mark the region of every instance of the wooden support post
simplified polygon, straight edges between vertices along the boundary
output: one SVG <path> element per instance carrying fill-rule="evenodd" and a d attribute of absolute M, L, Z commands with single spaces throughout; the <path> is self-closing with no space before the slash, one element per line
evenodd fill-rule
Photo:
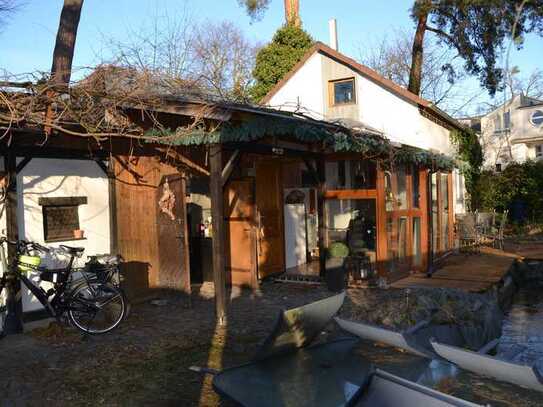
<path fill-rule="evenodd" d="M 325 274 L 327 238 L 326 233 L 325 207 L 324 209 L 325 201 L 324 197 L 325 195 L 325 162 L 323 157 L 316 160 L 318 182 L 317 201 L 318 231 L 319 253 L 319 274 L 322 278 Z"/>
<path fill-rule="evenodd" d="M 7 195 L 5 204 L 6 218 L 6 229 L 7 239 L 11 241 L 18 240 L 17 205 L 17 172 L 16 157 L 11 151 L 4 157 L 5 171 L 8 180 L 7 191 Z M 22 305 L 22 295 L 20 281 L 10 272 L 8 276 L 6 303 L 7 313 L 3 330 L 5 334 L 15 334 L 23 332 L 23 327 L 22 316 L 23 312 Z M 16 249 L 12 246 L 8 246 L 8 264 L 13 265 L 15 263 Z"/>
<path fill-rule="evenodd" d="M 107 171 L 108 181 L 109 207 L 110 250 L 110 254 L 114 255 L 118 254 L 118 237 L 117 216 L 116 185 L 115 162 L 115 158 L 110 157 L 108 161 Z"/>
<path fill-rule="evenodd" d="M 211 201 L 212 223 L 213 272 L 214 280 L 216 313 L 217 323 L 221 326 L 225 326 L 227 321 L 226 306 L 227 301 L 226 294 L 225 244 L 224 215 L 224 202 L 222 182 L 222 153 L 220 145 L 211 145 L 209 157 L 210 169 L 210 183 Z"/>

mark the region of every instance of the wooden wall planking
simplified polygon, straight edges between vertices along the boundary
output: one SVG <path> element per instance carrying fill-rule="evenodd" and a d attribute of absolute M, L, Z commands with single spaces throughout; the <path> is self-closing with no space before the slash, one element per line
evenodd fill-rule
<path fill-rule="evenodd" d="M 158 201 L 160 194 L 158 188 L 164 176 L 171 175 L 181 175 L 175 167 L 161 162 L 155 157 L 137 157 L 119 156 L 112 160 L 115 177 L 115 185 L 117 213 L 117 243 L 118 251 L 124 258 L 124 266 L 125 286 L 130 297 L 143 297 L 149 295 L 149 289 L 166 288 L 172 287 L 163 287 L 161 282 L 168 281 L 160 275 L 161 253 L 159 248 Z M 190 288 L 189 271 L 186 265 L 188 256 L 188 249 L 181 238 L 179 248 L 185 252 L 180 265 L 184 270 L 186 278 L 179 282 L 179 291 L 185 291 Z M 184 234 L 186 234 L 186 219 L 182 219 Z M 180 202 L 184 205 L 184 197 L 177 199 L 176 204 Z M 181 212 L 185 214 L 185 207 Z M 162 252 L 162 256 L 168 255 Z"/>

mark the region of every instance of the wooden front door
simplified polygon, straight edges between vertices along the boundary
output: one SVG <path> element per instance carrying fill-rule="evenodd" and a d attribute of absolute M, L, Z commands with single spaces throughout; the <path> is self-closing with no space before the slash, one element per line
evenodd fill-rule
<path fill-rule="evenodd" d="M 256 237 L 254 183 L 252 179 L 230 181 L 225 187 L 225 197 L 224 208 L 226 228 L 226 255 L 227 283 L 239 286 L 248 286 L 256 288 L 257 284 L 256 261 Z"/>
<path fill-rule="evenodd" d="M 256 199 L 258 231 L 257 236 L 258 268 L 258 275 L 260 279 L 264 278 L 271 275 L 284 272 L 285 268 L 284 253 L 283 203 L 282 194 L 281 169 L 279 160 L 268 160 L 264 161 L 257 161 L 256 166 Z"/>
<path fill-rule="evenodd" d="M 190 278 L 188 252 L 188 242 L 185 207 L 185 180 L 180 174 L 163 176 L 156 191 L 157 209 L 157 222 L 159 266 L 158 287 L 187 292 L 190 292 Z M 132 220 L 138 223 L 138 218 Z"/>

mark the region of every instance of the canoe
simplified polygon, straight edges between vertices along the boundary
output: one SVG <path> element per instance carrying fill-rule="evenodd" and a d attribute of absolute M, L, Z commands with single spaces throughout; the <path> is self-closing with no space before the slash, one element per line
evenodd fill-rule
<path fill-rule="evenodd" d="M 543 376 L 536 366 L 530 366 L 512 362 L 488 355 L 467 350 L 433 341 L 430 342 L 433 348 L 439 356 L 453 363 L 463 369 L 474 373 L 517 385 L 534 390 L 543 392 Z"/>
<path fill-rule="evenodd" d="M 445 407 L 449 406 L 464 407 L 470 407 L 481 406 L 462 399 L 437 391 L 391 374 L 376 368 L 376 370 L 370 378 L 369 386 L 360 394 L 359 399 L 354 405 L 358 407 L 395 407 L 399 406 L 412 407 Z"/>
<path fill-rule="evenodd" d="M 450 406 L 463 407 L 473 407 L 478 405 L 445 394 L 375 368 L 369 361 L 353 351 L 359 339 L 348 338 L 308 347 L 218 372 L 213 378 L 213 386 L 216 392 L 244 407 L 339 407 L 343 406 L 376 407 L 446 407 Z"/>
<path fill-rule="evenodd" d="M 392 347 L 399 348 L 418 356 L 433 359 L 438 355 L 421 345 L 412 334 L 392 330 L 365 323 L 349 321 L 336 317 L 334 319 L 343 330 L 364 339 L 376 342 L 383 343 Z"/>
<path fill-rule="evenodd" d="M 264 359 L 270 356 L 287 352 L 307 346 L 321 333 L 334 316 L 339 310 L 343 304 L 346 294 L 343 292 L 336 295 L 299 307 L 280 312 L 277 319 L 274 327 L 254 356 L 254 360 L 259 360 Z"/>

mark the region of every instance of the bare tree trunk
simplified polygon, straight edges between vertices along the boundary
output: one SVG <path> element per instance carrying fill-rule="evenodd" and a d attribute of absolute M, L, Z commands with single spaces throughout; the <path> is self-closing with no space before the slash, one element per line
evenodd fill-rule
<path fill-rule="evenodd" d="M 301 22 L 299 14 L 299 0 L 284 0 L 285 16 L 286 21 L 287 25 L 292 25 L 297 27 L 301 27 Z"/>
<path fill-rule="evenodd" d="M 51 83 L 53 87 L 46 93 L 51 100 L 55 97 L 57 91 L 62 90 L 67 90 L 70 82 L 73 58 L 78 26 L 81 12 L 84 0 L 64 0 L 64 4 L 61 13 L 54 51 L 51 72 Z M 49 136 L 52 131 L 51 125 L 54 113 L 52 103 L 48 103 L 46 110 L 44 131 Z"/>
<path fill-rule="evenodd" d="M 55 85 L 66 86 L 69 84 L 71 75 L 72 65 L 78 26 L 81 12 L 84 0 L 64 0 L 64 4 L 62 9 L 53 56 L 53 61 L 51 71 L 51 77 Z"/>
<path fill-rule="evenodd" d="M 413 93 L 418 95 L 420 94 L 422 78 L 423 56 L 423 49 L 424 37 L 426 30 L 426 25 L 428 17 L 428 7 L 422 5 L 419 10 L 417 27 L 413 42 L 412 52 L 411 67 L 409 79 L 408 90 Z"/>

